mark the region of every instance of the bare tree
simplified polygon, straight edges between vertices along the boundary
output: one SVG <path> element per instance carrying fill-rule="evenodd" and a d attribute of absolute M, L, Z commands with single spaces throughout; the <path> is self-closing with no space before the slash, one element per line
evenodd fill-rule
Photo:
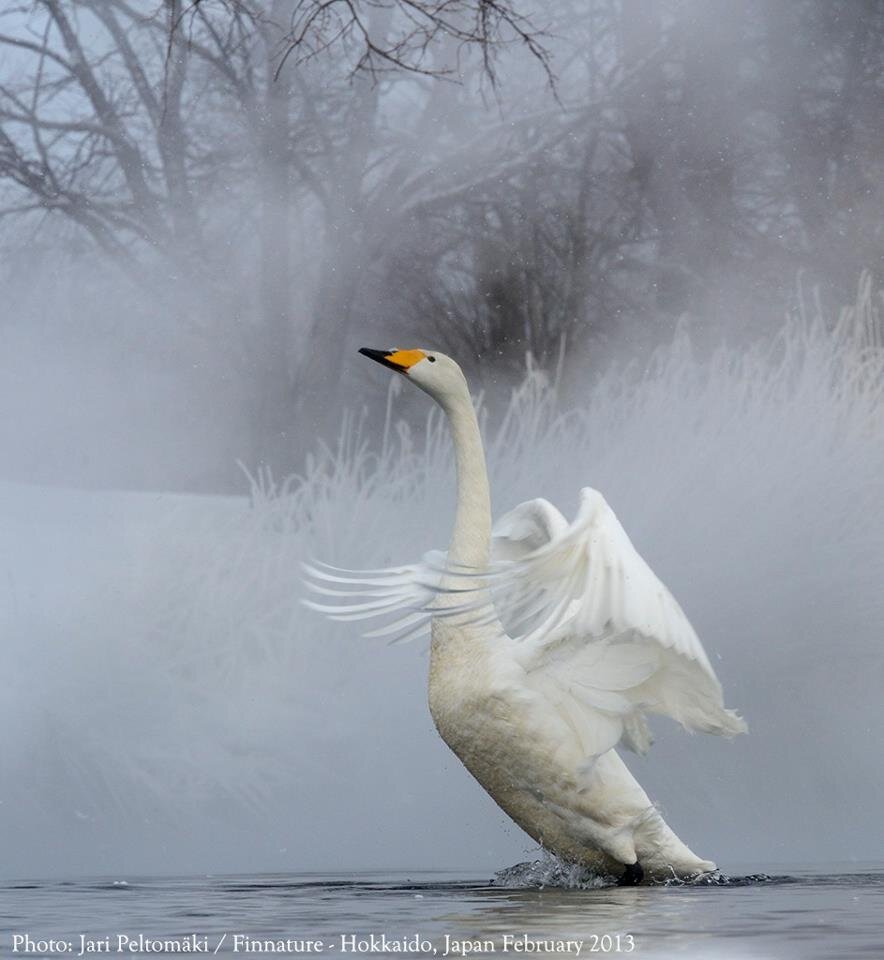
<path fill-rule="evenodd" d="M 155 325 L 166 326 L 168 349 L 190 351 L 196 361 L 229 364 L 242 379 L 252 378 L 252 417 L 256 438 L 268 407 L 264 385 L 276 383 L 285 370 L 267 370 L 268 357 L 278 358 L 287 329 L 279 322 L 280 308 L 270 297 L 288 298 L 279 288 L 280 267 L 257 288 L 243 281 L 249 257 L 231 256 L 222 234 L 232 226 L 216 217 L 219 191 L 238 180 L 247 186 L 224 193 L 224 207 L 238 230 L 250 222 L 262 221 L 261 241 L 278 259 L 288 231 L 270 227 L 266 210 L 275 212 L 290 201 L 288 188 L 274 199 L 262 197 L 263 219 L 254 213 L 251 172 L 257 165 L 266 175 L 259 178 L 269 193 L 274 188 L 279 137 L 285 144 L 286 132 L 277 128 L 273 102 L 280 87 L 272 82 L 277 38 L 254 37 L 251 22 L 236 10 L 220 21 L 200 14 L 201 32 L 187 37 L 169 29 L 182 15 L 183 0 L 164 0 L 161 14 L 148 16 L 125 0 L 44 0 L 15 10 L 23 24 L 17 34 L 0 33 L 0 43 L 32 58 L 17 78 L 0 85 L 0 178 L 20 189 L 10 193 L 6 212 L 37 212 L 74 221 L 155 304 Z M 239 150 L 223 123 L 231 101 L 238 106 Z M 87 49 L 81 37 L 84 22 L 103 30 Z M 215 92 L 220 84 L 226 96 L 220 104 Z M 257 298 L 264 313 L 250 309 Z M 273 256 L 259 258 L 261 264 L 273 263 Z M 262 85 L 261 40 L 265 53 Z"/>
<path fill-rule="evenodd" d="M 643 267 L 633 254 L 642 241 L 642 222 L 629 212 L 637 208 L 624 164 L 617 180 L 612 174 L 615 128 L 607 128 L 603 120 L 563 115 L 555 126 L 560 136 L 558 147 L 548 129 L 533 151 L 525 141 L 507 174 L 455 198 L 444 212 L 428 203 L 415 229 L 409 232 L 391 265 L 390 286 L 395 272 L 408 278 L 399 288 L 398 312 L 415 318 L 423 334 L 453 351 L 478 374 L 491 357 L 496 370 L 523 371 L 527 352 L 545 367 L 555 362 L 563 341 L 578 352 L 589 340 L 606 340 L 619 313 L 627 308 L 626 291 L 630 272 Z"/>
<path fill-rule="evenodd" d="M 15 8 L 24 30 L 0 34 L 0 44 L 30 54 L 32 67 L 0 88 L 0 178 L 10 186 L 5 214 L 42 213 L 71 219 L 140 286 L 153 295 L 171 270 L 182 280 L 168 302 L 189 301 L 186 335 L 224 357 L 251 386 L 253 459 L 293 465 L 299 400 L 329 386 L 329 374 L 308 361 L 317 350 L 334 353 L 335 342 L 359 321 L 353 309 L 360 283 L 382 258 L 386 233 L 429 188 L 436 151 L 406 164 L 380 110 L 391 83 L 401 77 L 422 81 L 449 74 L 454 59 L 476 48 L 484 75 L 493 81 L 496 49 L 517 41 L 547 70 L 545 53 L 527 20 L 508 2 L 311 3 L 275 0 L 249 2 L 164 0 L 158 13 L 147 14 L 127 0 L 41 0 Z M 318 276 L 297 276 L 292 254 L 293 212 L 301 197 L 299 215 L 322 225 Z M 443 180 L 450 188 L 462 190 L 471 173 L 464 159 Z M 85 20 L 104 28 L 86 49 L 79 33 Z M 226 190 L 227 220 L 219 224 L 216 212 L 217 191 Z M 435 104 L 432 86 L 418 94 L 428 118 Z M 235 255 L 223 235 L 224 228 L 240 233 Z M 292 342 L 296 329 L 310 350 Z"/>
<path fill-rule="evenodd" d="M 219 0 L 219 8 L 250 17 L 256 30 L 275 31 L 277 43 L 274 78 L 288 94 L 289 113 L 276 115 L 274 137 L 289 136 L 288 172 L 310 193 L 322 216 L 322 254 L 313 296 L 297 308 L 311 318 L 303 334 L 306 350 L 292 350 L 293 392 L 297 403 L 315 408 L 315 396 L 335 389 L 342 364 L 316 365 L 315 355 L 336 356 L 371 316 L 357 313 L 357 301 L 383 266 L 391 242 L 417 210 L 453 199 L 486 174 L 473 137 L 467 143 L 447 142 L 435 123 L 449 96 L 447 88 L 420 81 L 446 79 L 468 84 L 484 81 L 497 85 L 496 59 L 503 49 L 518 44 L 540 68 L 551 90 L 554 82 L 542 31 L 509 0 L 296 0 L 274 3 L 271 9 L 234 0 Z M 403 79 L 413 86 L 417 114 L 403 129 L 393 130 L 382 113 L 385 96 Z M 311 431 L 334 427 L 333 416 L 326 425 L 313 408 Z M 181 20 L 177 30 L 190 30 L 193 18 Z M 411 148 L 419 140 L 421 151 Z"/>
<path fill-rule="evenodd" d="M 652 5 L 623 0 L 620 19 L 621 61 L 632 68 L 635 82 L 622 86 L 624 130 L 656 246 L 652 265 L 658 310 L 672 317 L 687 313 L 733 326 L 735 313 L 763 330 L 793 287 L 799 269 L 830 292 L 833 305 L 850 300 L 855 279 L 865 266 L 882 262 L 881 238 L 875 198 L 880 199 L 881 124 L 873 120 L 883 91 L 884 13 L 880 4 L 794 0 L 773 5 L 749 0 L 742 4 L 716 0 L 690 9 L 675 0 Z"/>

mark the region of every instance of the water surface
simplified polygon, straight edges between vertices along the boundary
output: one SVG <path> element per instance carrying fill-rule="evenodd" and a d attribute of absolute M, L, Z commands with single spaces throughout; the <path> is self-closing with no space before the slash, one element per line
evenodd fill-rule
<path fill-rule="evenodd" d="M 0 888 L 0 940 L 3 956 L 78 956 L 85 944 L 84 956 L 153 956 L 164 947 L 156 940 L 174 940 L 196 946 L 199 954 L 258 956 L 272 951 L 293 957 L 321 951 L 325 956 L 486 956 L 616 956 L 735 958 L 867 958 L 884 956 L 884 864 L 746 871 L 726 884 L 574 889 L 504 886 L 487 876 L 420 872 L 346 875 L 297 874 L 152 878 L 116 877 L 38 881 L 6 881 Z M 507 876 L 510 884 L 536 880 L 536 875 L 514 873 Z M 31 937 L 13 951 L 14 935 Z"/>

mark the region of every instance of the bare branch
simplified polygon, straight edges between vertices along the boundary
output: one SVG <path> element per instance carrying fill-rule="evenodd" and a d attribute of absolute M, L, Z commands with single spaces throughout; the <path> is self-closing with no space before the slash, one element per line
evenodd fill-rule
<path fill-rule="evenodd" d="M 544 42 L 547 33 L 534 25 L 530 17 L 517 9 L 516 0 L 295 0 L 289 25 L 276 24 L 281 37 L 276 77 L 290 58 L 301 64 L 333 49 L 342 50 L 351 57 L 351 74 L 366 73 L 373 77 L 397 71 L 442 79 L 455 79 L 455 65 L 434 63 L 430 52 L 445 41 L 452 41 L 459 55 L 466 48 L 479 50 L 485 75 L 494 87 L 498 81 L 495 64 L 498 51 L 516 44 L 526 49 L 542 69 L 552 90 L 556 91 L 556 80 Z M 234 15 L 242 14 L 255 24 L 267 19 L 261 10 L 245 0 L 215 0 Z M 188 10 L 203 13 L 210 0 L 192 0 Z M 375 30 L 369 12 L 379 13 L 385 29 Z M 185 15 L 183 11 L 169 31 L 178 30 Z M 389 19 L 393 22 L 390 30 L 385 28 Z"/>
<path fill-rule="evenodd" d="M 58 28 L 70 58 L 69 68 L 88 98 L 98 118 L 107 129 L 113 132 L 113 141 L 122 171 L 134 200 L 140 206 L 146 222 L 155 236 L 162 233 L 162 225 L 155 209 L 155 200 L 145 178 L 145 165 L 141 152 L 128 136 L 119 114 L 104 92 L 81 46 L 75 27 L 69 20 L 58 0 L 41 0 Z"/>
<path fill-rule="evenodd" d="M 0 44 L 4 44 L 17 47 L 28 50 L 41 56 L 49 57 L 69 71 L 73 71 L 71 63 L 55 50 L 53 50 L 44 44 L 40 44 L 17 37 L 5 34 L 0 34 Z"/>

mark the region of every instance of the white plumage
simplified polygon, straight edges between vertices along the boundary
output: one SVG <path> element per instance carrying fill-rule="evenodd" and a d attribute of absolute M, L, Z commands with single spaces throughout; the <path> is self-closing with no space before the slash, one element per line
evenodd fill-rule
<path fill-rule="evenodd" d="M 481 440 L 465 380 L 454 360 L 424 351 L 364 352 L 403 372 L 443 406 L 453 430 L 458 469 L 458 507 L 450 552 L 429 554 L 422 563 L 376 571 L 347 572 L 320 565 L 308 566 L 308 585 L 327 600 L 308 604 L 338 620 L 384 617 L 368 635 L 407 639 L 420 635 L 432 623 L 430 706 L 439 732 L 483 786 L 526 831 L 560 856 L 612 873 L 625 864 L 628 877 L 690 875 L 715 867 L 694 855 L 667 826 L 613 748 L 620 743 L 641 754 L 651 746 L 645 714 L 664 714 L 691 730 L 730 736 L 747 730 L 742 718 L 724 707 L 721 687 L 700 641 L 677 601 L 641 558 L 601 493 L 587 487 L 582 491 L 579 511 L 571 524 L 544 498 L 524 502 L 503 516 L 490 532 L 490 509 Z"/>

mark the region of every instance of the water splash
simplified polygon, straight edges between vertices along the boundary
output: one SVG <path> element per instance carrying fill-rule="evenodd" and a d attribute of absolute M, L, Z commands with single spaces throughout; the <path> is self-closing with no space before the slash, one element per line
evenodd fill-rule
<path fill-rule="evenodd" d="M 544 849 L 540 858 L 520 863 L 496 872 L 492 882 L 493 886 L 508 889 L 538 889 L 555 888 L 573 890 L 590 890 L 616 885 L 616 878 L 600 875 L 583 866 L 565 863 Z"/>
<path fill-rule="evenodd" d="M 616 877 L 597 874 L 587 867 L 563 862 L 550 852 L 543 850 L 540 858 L 520 863 L 496 872 L 491 885 L 505 889 L 539 889 L 588 890 L 614 887 L 618 885 Z M 736 887 L 797 882 L 793 877 L 772 875 L 761 873 L 738 876 L 729 876 L 718 870 L 687 878 L 673 877 L 646 882 L 645 886 L 678 887 L 731 886 Z"/>

